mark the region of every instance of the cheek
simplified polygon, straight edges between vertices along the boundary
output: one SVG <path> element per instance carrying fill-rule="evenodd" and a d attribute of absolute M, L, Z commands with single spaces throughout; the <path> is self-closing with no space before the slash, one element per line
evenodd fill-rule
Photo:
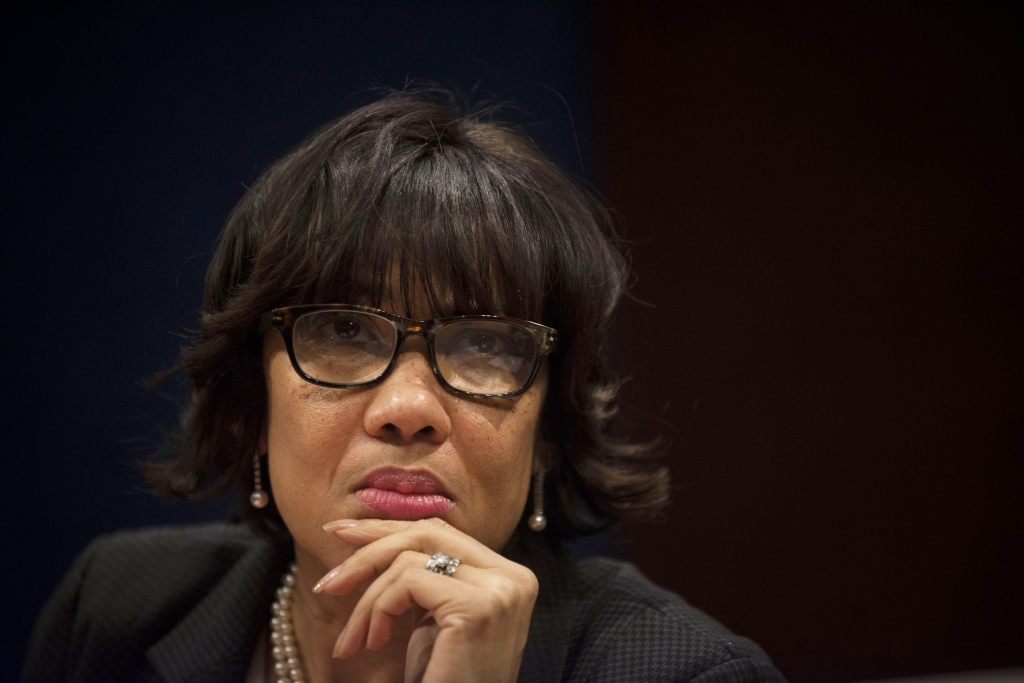
<path fill-rule="evenodd" d="M 330 519 L 332 502 L 337 500 L 338 492 L 333 490 L 338 483 L 336 474 L 342 454 L 348 450 L 349 442 L 358 431 L 361 413 L 352 396 L 311 385 L 296 377 L 294 381 L 286 375 L 269 386 L 266 440 L 270 475 L 277 506 L 289 528 L 295 530 L 304 527 L 317 527 Z"/>
<path fill-rule="evenodd" d="M 483 477 L 497 481 L 502 480 L 502 473 L 509 473 L 510 468 L 521 469 L 524 464 L 529 470 L 535 436 L 533 426 L 527 416 L 520 415 L 518 410 L 498 417 L 491 415 L 487 409 L 470 411 L 453 416 L 453 437 L 457 442 L 458 451 L 468 460 L 467 466 L 471 466 Z"/>
<path fill-rule="evenodd" d="M 329 446 L 341 436 L 352 433 L 352 429 L 342 429 L 347 423 L 358 424 L 359 418 L 358 411 L 346 405 L 346 398 L 336 390 L 331 395 L 330 390 L 300 381 L 279 384 L 270 391 L 267 431 L 268 449 L 272 452 L 282 451 L 313 455 Z"/>
<path fill-rule="evenodd" d="M 521 516 L 528 495 L 536 432 L 536 406 L 520 403 L 511 411 L 502 411 L 473 405 L 453 416 L 453 437 L 467 474 L 474 483 L 464 499 L 458 526 L 494 549 L 501 548 L 512 533 Z"/>

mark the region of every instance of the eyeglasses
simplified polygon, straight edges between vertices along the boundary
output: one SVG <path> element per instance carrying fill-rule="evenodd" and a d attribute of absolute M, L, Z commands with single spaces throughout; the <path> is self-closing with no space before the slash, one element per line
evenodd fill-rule
<path fill-rule="evenodd" d="M 293 368 L 306 381 L 322 386 L 343 388 L 369 385 L 383 380 L 395 366 L 404 341 L 411 334 L 426 338 L 433 373 L 440 384 L 453 393 L 485 398 L 512 397 L 527 391 L 536 376 L 545 357 L 555 349 L 557 330 L 533 322 L 500 316 L 472 315 L 420 321 L 404 318 L 382 310 L 357 305 L 329 304 L 282 307 L 263 314 L 260 321 L 259 335 L 275 327 L 281 330 Z"/>

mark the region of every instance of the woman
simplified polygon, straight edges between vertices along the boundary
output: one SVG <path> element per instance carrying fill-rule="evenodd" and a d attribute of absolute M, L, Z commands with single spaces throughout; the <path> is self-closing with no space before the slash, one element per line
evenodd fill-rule
<path fill-rule="evenodd" d="M 195 498 L 241 489 L 243 524 L 147 530 L 99 538 L 79 558 L 39 619 L 26 667 L 26 681 L 516 681 L 781 681 L 764 652 L 647 581 L 630 565 L 599 558 L 575 563 L 561 549 L 561 541 L 618 520 L 653 513 L 666 503 L 667 475 L 644 462 L 645 448 L 614 435 L 616 384 L 604 363 L 601 346 L 628 273 L 603 206 L 565 176 L 522 136 L 479 115 L 461 116 L 431 93 L 397 93 L 353 112 L 321 129 L 263 173 L 228 218 L 207 276 L 203 318 L 198 337 L 182 356 L 194 393 L 173 458 L 149 466 L 147 474 L 161 493 Z"/>

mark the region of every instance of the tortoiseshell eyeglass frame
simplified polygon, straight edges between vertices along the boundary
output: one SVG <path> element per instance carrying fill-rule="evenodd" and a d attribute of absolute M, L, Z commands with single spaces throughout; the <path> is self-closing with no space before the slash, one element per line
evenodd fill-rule
<path fill-rule="evenodd" d="M 311 304 L 277 308 L 263 314 L 260 319 L 259 337 L 274 327 L 281 330 L 293 369 L 304 380 L 316 385 L 334 388 L 345 388 L 369 386 L 383 381 L 393 370 L 407 337 L 416 335 L 424 337 L 428 344 L 430 364 L 435 378 L 445 389 L 455 394 L 480 398 L 511 398 L 526 392 L 534 381 L 546 356 L 555 350 L 557 339 L 557 330 L 534 322 L 510 317 L 486 315 L 469 315 L 419 321 L 402 317 L 386 311 L 366 306 L 342 304 Z M 389 363 L 379 376 L 371 380 L 357 383 L 336 383 L 319 380 L 305 373 L 298 363 L 294 349 L 292 332 L 295 322 L 303 315 L 323 311 L 349 311 L 369 313 L 388 320 L 397 332 L 397 340 Z M 516 391 L 494 394 L 471 392 L 454 387 L 445 380 L 437 363 L 434 340 L 439 331 L 448 324 L 474 320 L 513 324 L 527 331 L 537 344 L 537 353 L 531 373 L 523 386 Z"/>

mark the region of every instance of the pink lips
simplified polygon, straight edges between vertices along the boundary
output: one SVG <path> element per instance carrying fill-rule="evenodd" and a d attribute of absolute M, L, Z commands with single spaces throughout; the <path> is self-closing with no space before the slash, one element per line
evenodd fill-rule
<path fill-rule="evenodd" d="M 422 471 L 410 471 L 393 468 L 384 468 L 373 471 L 365 477 L 356 495 L 364 506 L 380 514 L 384 519 L 413 520 L 444 515 L 454 506 L 454 502 L 448 497 L 439 481 L 431 475 Z"/>

